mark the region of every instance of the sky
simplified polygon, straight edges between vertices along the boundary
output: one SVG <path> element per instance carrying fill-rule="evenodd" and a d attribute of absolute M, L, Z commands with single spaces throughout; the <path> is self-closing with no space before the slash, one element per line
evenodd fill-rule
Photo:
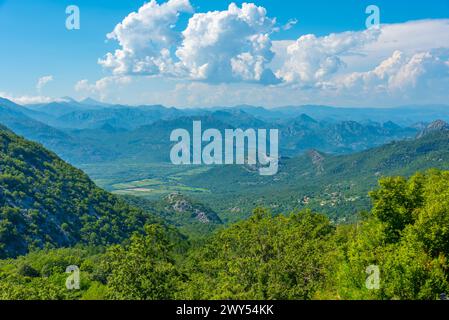
<path fill-rule="evenodd" d="M 449 104 L 449 0 L 408 1 L 402 0 L 341 0 L 287 1 L 271 0 L 249 1 L 201 0 L 138 1 L 132 0 L 0 0 L 0 95 L 21 104 L 51 102 L 68 96 L 78 99 L 89 97 L 106 102 L 136 105 L 153 104 L 182 107 L 226 106 L 248 104 L 268 107 L 310 104 L 357 107 L 384 107 L 414 104 Z M 80 29 L 68 30 L 66 20 L 72 17 L 65 10 L 71 5 L 79 7 Z M 372 4 L 379 9 L 379 26 L 366 10 Z"/>

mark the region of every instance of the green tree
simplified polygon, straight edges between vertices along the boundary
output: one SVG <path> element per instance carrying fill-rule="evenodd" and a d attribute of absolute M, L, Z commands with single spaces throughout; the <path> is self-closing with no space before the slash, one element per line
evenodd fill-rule
<path fill-rule="evenodd" d="M 332 250 L 331 235 L 334 229 L 326 217 L 306 211 L 298 212 L 287 216 L 281 215 L 273 218 L 266 210 L 258 209 L 250 219 L 236 224 L 214 236 L 206 246 L 193 251 L 187 263 L 187 281 L 182 284 L 182 294 L 178 297 L 191 299 L 311 299 L 324 280 L 328 254 Z"/>
<path fill-rule="evenodd" d="M 142 300 L 165 299 L 173 298 L 176 288 L 176 284 L 179 277 L 175 267 L 175 263 L 172 257 L 172 247 L 163 228 L 157 225 L 149 225 L 145 227 L 146 235 L 137 234 L 132 237 L 129 244 L 122 246 L 114 246 L 108 250 L 104 264 L 110 275 L 107 280 L 108 286 L 107 297 L 113 299 L 131 299 Z"/>

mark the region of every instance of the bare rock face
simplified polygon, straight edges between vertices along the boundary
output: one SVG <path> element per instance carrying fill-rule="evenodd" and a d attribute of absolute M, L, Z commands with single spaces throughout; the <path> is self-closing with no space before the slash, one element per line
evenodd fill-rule
<path fill-rule="evenodd" d="M 180 193 L 172 193 L 165 197 L 166 207 L 165 209 L 168 211 L 174 211 L 175 213 L 183 215 L 187 218 L 191 218 L 204 224 L 215 223 L 222 223 L 220 219 L 217 214 L 210 209 L 199 203 L 195 203 Z"/>
<path fill-rule="evenodd" d="M 445 131 L 449 131 L 449 124 L 442 120 L 436 120 L 428 125 L 419 133 L 417 137 L 418 139 L 424 137 L 424 136 L 434 132 Z"/>
<path fill-rule="evenodd" d="M 311 150 L 307 153 L 316 169 L 318 173 L 322 173 L 324 171 L 323 162 L 325 158 L 322 154 L 315 150 Z"/>
<path fill-rule="evenodd" d="M 205 224 L 211 223 L 210 222 L 209 218 L 208 218 L 206 213 L 201 211 L 197 209 L 195 209 L 195 212 L 197 216 L 196 217 L 199 221 Z"/>

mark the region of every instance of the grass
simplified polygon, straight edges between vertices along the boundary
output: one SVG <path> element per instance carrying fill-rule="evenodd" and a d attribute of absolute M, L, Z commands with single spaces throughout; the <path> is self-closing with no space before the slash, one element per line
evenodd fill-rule
<path fill-rule="evenodd" d="M 114 184 L 112 185 L 113 189 L 118 190 L 126 189 L 139 188 L 143 188 L 151 186 L 157 186 L 163 184 L 164 182 L 158 179 L 142 179 L 144 180 L 139 180 L 133 181 L 126 183 L 120 183 Z"/>
<path fill-rule="evenodd" d="M 148 164 L 141 167 L 135 167 L 135 164 L 125 164 L 121 166 L 120 167 L 113 163 L 101 165 L 101 169 L 97 166 L 93 167 L 87 166 L 83 168 L 88 174 L 95 177 L 95 174 L 99 174 L 103 178 L 93 180 L 99 185 L 115 194 L 122 195 L 130 195 L 152 199 L 156 199 L 168 194 L 175 192 L 181 192 L 185 194 L 189 194 L 210 193 L 208 189 L 187 186 L 181 183 L 182 178 L 195 175 L 206 172 L 211 169 L 207 167 L 177 166 L 169 164 Z M 126 171 L 124 168 L 130 169 L 130 174 L 121 174 Z M 108 177 L 115 176 L 114 179 Z"/>

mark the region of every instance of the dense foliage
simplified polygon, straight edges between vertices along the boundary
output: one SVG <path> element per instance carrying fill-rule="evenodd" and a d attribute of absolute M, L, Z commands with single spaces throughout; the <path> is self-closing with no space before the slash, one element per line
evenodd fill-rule
<path fill-rule="evenodd" d="M 153 217 L 141 210 L 131 207 L 123 201 L 99 188 L 81 171 L 67 164 L 41 146 L 18 137 L 5 128 L 0 128 L 0 258 L 11 257 L 26 253 L 30 249 L 36 248 L 70 246 L 77 244 L 104 245 L 119 243 L 128 237 L 134 231 L 143 231 L 144 223 L 156 221 Z"/>
<path fill-rule="evenodd" d="M 251 218 L 219 231 L 202 243 L 196 243 L 186 253 L 176 249 L 177 244 L 167 236 L 165 229 L 157 225 L 147 225 L 145 235 L 136 234 L 123 244 L 110 247 L 104 252 L 97 248 L 60 249 L 37 251 L 13 260 L 5 260 L 0 263 L 0 297 L 4 299 L 28 298 L 35 299 L 438 299 L 440 294 L 449 292 L 449 263 L 447 259 L 449 250 L 449 172 L 433 170 L 425 173 L 418 173 L 409 179 L 394 177 L 380 179 L 379 188 L 371 193 L 373 208 L 360 223 L 334 226 L 325 216 L 306 211 L 274 216 L 264 209 L 257 209 Z M 64 288 L 65 267 L 73 263 L 81 267 L 81 290 L 69 291 Z M 370 276 L 368 269 L 373 266 L 379 269 L 379 287 L 367 287 Z"/>
<path fill-rule="evenodd" d="M 343 245 L 340 259 L 336 261 L 337 269 L 336 291 L 339 297 L 353 299 L 368 298 L 391 299 L 437 299 L 440 294 L 449 292 L 449 264 L 447 260 L 449 253 L 449 173 L 433 170 L 423 174 L 418 173 L 408 180 L 400 177 L 386 178 L 380 181 L 381 188 L 371 193 L 374 205 L 371 217 L 362 223 L 340 232 L 340 241 Z M 379 290 L 366 290 L 364 270 L 370 265 L 379 265 L 381 284 Z"/>
<path fill-rule="evenodd" d="M 305 211 L 291 214 L 287 217 L 283 215 L 272 217 L 267 211 L 258 209 L 251 218 L 218 233 L 204 246 L 192 252 L 188 258 L 185 270 L 186 276 L 186 282 L 181 285 L 182 289 L 181 297 L 191 299 L 310 299 L 322 284 L 325 278 L 325 272 L 328 267 L 328 256 L 332 250 L 331 239 L 334 229 L 324 216 Z"/>

